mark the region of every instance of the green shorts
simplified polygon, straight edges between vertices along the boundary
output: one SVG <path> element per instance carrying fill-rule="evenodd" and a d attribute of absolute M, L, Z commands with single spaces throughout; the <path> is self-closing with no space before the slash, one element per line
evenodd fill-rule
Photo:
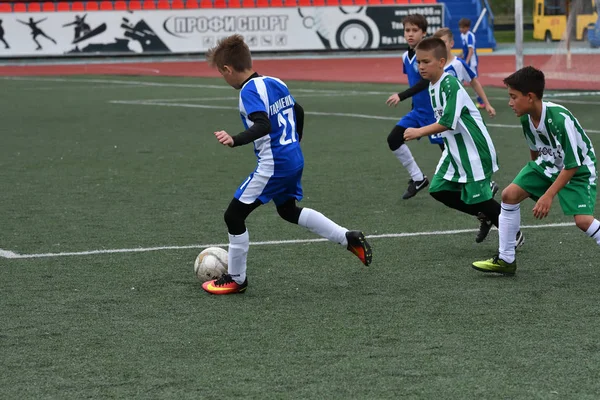
<path fill-rule="evenodd" d="M 571 179 L 567 185 L 558 192 L 558 196 L 562 210 L 565 215 L 593 215 L 595 208 L 597 190 L 596 185 L 590 185 L 588 179 Z M 520 172 L 512 182 L 520 187 L 528 193 L 533 200 L 537 201 L 547 190 L 554 182 L 554 181 L 535 168 L 533 167 L 534 161 L 530 161 Z"/>
<path fill-rule="evenodd" d="M 492 199 L 493 195 L 490 185 L 490 179 L 486 179 L 479 181 L 467 183 L 459 183 L 446 180 L 436 174 L 433 177 L 429 188 L 429 192 L 436 192 L 445 191 L 460 192 L 462 201 L 467 204 L 477 204 Z"/>

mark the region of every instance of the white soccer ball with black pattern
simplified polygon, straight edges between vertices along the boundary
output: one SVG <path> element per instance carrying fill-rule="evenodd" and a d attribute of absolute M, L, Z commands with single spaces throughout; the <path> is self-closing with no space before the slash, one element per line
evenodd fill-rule
<path fill-rule="evenodd" d="M 228 252 L 222 248 L 216 247 L 209 247 L 202 251 L 196 258 L 194 266 L 194 271 L 197 278 L 202 282 L 204 282 L 220 278 L 223 274 L 227 273 L 228 267 Z"/>

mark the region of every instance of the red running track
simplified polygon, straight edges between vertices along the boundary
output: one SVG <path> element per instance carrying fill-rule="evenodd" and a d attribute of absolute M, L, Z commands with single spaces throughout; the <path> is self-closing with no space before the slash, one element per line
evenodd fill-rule
<path fill-rule="evenodd" d="M 275 76 L 284 80 L 357 82 L 401 84 L 407 84 L 406 76 L 402 74 L 401 57 L 391 57 L 308 59 L 285 59 L 254 60 L 254 68 L 261 74 Z M 28 65 L 0 66 L 0 76 L 45 76 L 68 75 L 125 75 L 148 76 L 211 77 L 219 77 L 218 72 L 212 69 L 204 61 L 188 62 L 166 62 L 141 62 L 78 64 Z M 532 65 L 543 70 L 547 75 L 547 89 L 600 90 L 600 73 L 594 72 L 600 64 L 600 55 L 573 55 L 572 66 L 568 73 L 563 57 L 546 55 L 525 56 L 525 65 Z M 515 71 L 515 56 L 480 56 L 479 72 L 482 85 L 502 87 L 502 79 Z"/>

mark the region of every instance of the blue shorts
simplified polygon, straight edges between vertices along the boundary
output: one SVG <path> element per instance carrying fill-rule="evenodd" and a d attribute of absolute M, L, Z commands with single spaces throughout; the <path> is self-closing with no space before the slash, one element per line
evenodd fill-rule
<path fill-rule="evenodd" d="M 413 109 L 400 120 L 396 125 L 406 128 L 419 128 L 425 126 L 430 125 L 437 122 L 434 116 L 433 109 L 431 113 L 421 112 Z M 443 140 L 440 133 L 435 135 L 430 135 L 429 138 L 430 143 L 435 144 L 443 144 Z"/>
<path fill-rule="evenodd" d="M 274 176 L 267 176 L 254 172 L 242 183 L 233 196 L 244 204 L 251 204 L 258 200 L 264 205 L 273 199 L 276 206 L 281 205 L 291 198 L 294 198 L 299 201 L 303 198 L 303 193 L 301 183 L 303 168 L 296 171 L 292 171 L 289 175 L 280 177 Z"/>

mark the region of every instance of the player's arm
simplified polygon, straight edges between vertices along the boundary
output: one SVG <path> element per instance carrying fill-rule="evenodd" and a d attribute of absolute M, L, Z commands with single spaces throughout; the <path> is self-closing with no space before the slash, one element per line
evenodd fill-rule
<path fill-rule="evenodd" d="M 493 117 L 497 114 L 495 110 L 491 105 L 489 101 L 481 84 L 477 78 L 478 77 L 473 77 L 471 81 L 471 85 L 475 91 L 478 96 L 482 99 L 485 105 L 485 108 L 488 113 L 491 117 Z"/>
<path fill-rule="evenodd" d="M 239 146 L 253 142 L 253 141 L 270 133 L 271 129 L 271 125 L 266 112 L 253 112 L 248 117 L 249 120 L 253 121 L 253 125 L 245 131 L 233 136 L 230 135 L 224 130 L 214 132 L 214 135 L 221 144 L 231 147 Z"/>
<path fill-rule="evenodd" d="M 434 123 L 420 128 L 407 128 L 404 133 L 404 139 L 408 141 L 409 140 L 417 139 L 421 137 L 426 136 L 437 134 L 448 130 L 449 128 L 445 126 L 438 123 Z"/>
<path fill-rule="evenodd" d="M 268 115 L 268 111 L 263 100 L 257 90 L 254 84 L 251 82 L 243 87 L 240 93 L 240 100 L 243 104 L 243 108 L 247 111 L 247 119 L 253 122 L 252 126 L 235 136 L 230 136 L 226 131 L 220 131 L 214 132 L 217 139 L 221 144 L 232 147 L 244 145 L 252 142 L 270 133 L 271 131 L 271 124 Z"/>
<path fill-rule="evenodd" d="M 407 99 L 428 88 L 430 82 L 425 79 L 421 79 L 418 83 L 406 90 L 397 94 L 391 95 L 385 103 L 389 106 L 396 106 L 398 103 Z"/>
<path fill-rule="evenodd" d="M 401 102 L 407 99 L 428 88 L 430 83 L 430 81 L 422 78 L 422 79 L 413 86 L 402 92 L 398 93 L 398 96 Z"/>
<path fill-rule="evenodd" d="M 294 111 L 296 118 L 296 129 L 298 136 L 298 140 L 301 141 L 302 139 L 303 134 L 304 116 L 304 111 L 300 104 L 299 105 L 296 101 L 294 104 Z"/>
<path fill-rule="evenodd" d="M 472 57 L 474 52 L 474 48 L 470 45 L 468 48 L 468 53 L 465 62 L 468 64 L 470 64 L 470 61 Z"/>
<path fill-rule="evenodd" d="M 568 169 L 563 169 L 559 174 L 555 181 L 539 199 L 536 203 L 533 209 L 534 217 L 541 219 L 547 216 L 550 210 L 554 198 L 562 188 L 563 189 L 576 173 L 579 167 L 576 167 Z"/>
<path fill-rule="evenodd" d="M 475 46 L 474 39 L 474 34 L 468 32 L 467 37 L 467 41 L 468 51 L 466 59 L 466 63 L 470 65 L 470 61 L 474 53 L 474 44 Z"/>
<path fill-rule="evenodd" d="M 253 122 L 253 125 L 246 130 L 232 137 L 233 143 L 230 147 L 235 147 L 251 143 L 256 140 L 264 136 L 265 136 L 271 132 L 271 125 L 270 121 L 266 112 L 256 112 L 249 115 L 248 119 Z"/>
<path fill-rule="evenodd" d="M 459 99 L 457 95 L 460 85 L 456 79 L 454 82 L 444 86 L 441 90 L 443 91 L 446 97 L 446 103 L 443 110 L 442 115 L 436 123 L 420 128 L 407 128 L 404 133 L 405 140 L 410 140 L 425 136 L 441 133 L 448 130 L 453 130 L 457 127 L 460 116 L 461 110 L 464 105 Z"/>

